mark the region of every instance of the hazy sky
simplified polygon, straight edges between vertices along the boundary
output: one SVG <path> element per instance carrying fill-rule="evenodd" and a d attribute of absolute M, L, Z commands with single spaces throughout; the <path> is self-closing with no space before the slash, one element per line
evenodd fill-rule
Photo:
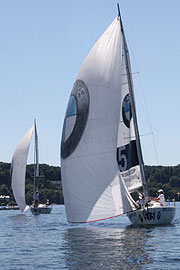
<path fill-rule="evenodd" d="M 99 37 L 117 15 L 117 1 L 113 0 L 21 0 L 0 0 L 0 89 L 1 93 L 0 106 L 1 125 L 0 140 L 0 161 L 10 162 L 15 149 L 20 140 L 32 125 L 34 117 L 36 118 L 39 136 L 40 163 L 46 163 L 50 165 L 60 165 L 60 140 L 64 116 L 71 89 L 83 60 Z M 121 0 L 120 5 L 122 17 L 130 51 L 135 89 L 140 133 L 142 137 L 142 142 L 145 164 L 158 165 L 154 149 L 152 135 L 145 135 L 151 132 L 150 123 L 153 130 L 159 165 L 176 165 L 180 163 L 180 56 L 180 0 Z M 33 147 L 31 148 L 28 162 L 32 162 Z M 148 115 L 146 113 L 147 107 L 151 121 L 147 122 Z M 147 106 L 146 108 L 143 96 L 145 96 Z"/>

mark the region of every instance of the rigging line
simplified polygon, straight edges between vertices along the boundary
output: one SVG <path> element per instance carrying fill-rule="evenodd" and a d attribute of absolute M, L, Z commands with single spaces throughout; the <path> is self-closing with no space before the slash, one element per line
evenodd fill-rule
<path fill-rule="evenodd" d="M 141 135 L 138 136 L 140 137 L 142 137 L 154 134 L 151 132 L 150 133 L 146 133 Z M 124 139 L 126 139 L 137 138 L 134 136 L 127 136 L 129 137 L 124 137 Z M 123 133 L 122 132 L 122 134 L 123 134 Z"/>
<path fill-rule="evenodd" d="M 137 71 L 135 72 L 131 72 L 130 74 L 134 75 L 135 74 L 139 74 L 141 72 Z"/>
<path fill-rule="evenodd" d="M 130 135 L 123 132 L 119 132 L 119 134 L 123 134 L 124 135 L 124 139 L 135 138 L 136 138 L 134 134 L 134 136 L 128 136 Z M 150 133 L 139 134 L 139 137 L 143 137 L 146 136 L 151 135 L 154 133 L 152 132 L 148 132 Z M 120 123 L 123 123 L 123 121 L 120 121 Z"/>
<path fill-rule="evenodd" d="M 157 164 L 159 165 L 158 155 L 157 154 L 157 150 L 155 142 L 155 139 L 151 123 L 150 116 L 148 109 L 148 108 L 145 96 L 144 91 L 142 80 L 140 75 L 139 73 L 139 77 L 142 93 L 143 93 L 143 97 L 145 104 L 145 105 L 147 112 L 147 116 L 149 120 L 150 131 L 151 131 L 153 142 L 154 149 L 155 153 L 156 159 Z M 137 65 L 135 62 L 136 66 L 137 66 Z"/>
<path fill-rule="evenodd" d="M 130 72 L 131 75 L 139 74 L 141 72 L 137 71 L 135 72 Z M 123 73 L 122 76 L 123 78 L 123 76 L 127 76 L 127 73 Z M 126 84 L 127 84 L 127 83 L 126 82 Z M 123 84 L 122 83 L 122 85 L 123 85 Z"/>
<path fill-rule="evenodd" d="M 141 98 L 140 100 L 139 94 L 134 87 L 135 94 L 136 92 L 136 97 L 134 98 L 138 98 L 139 104 L 140 104 L 140 108 L 143 112 L 145 116 L 147 122 L 150 123 L 150 121 L 147 114 L 145 109 L 144 108 L 143 104 L 141 102 Z M 133 72 L 129 73 L 133 75 L 134 74 L 139 74 L 139 72 L 137 72 L 131 73 Z M 129 84 L 127 82 L 123 84 L 121 85 Z M 144 98 L 144 94 L 143 92 L 143 96 Z M 126 75 L 127 77 L 127 72 Z M 142 89 L 142 84 L 141 87 Z M 134 57 L 133 58 L 134 60 Z"/>
<path fill-rule="evenodd" d="M 145 96 L 144 89 L 142 81 L 140 74 L 140 72 L 136 71 L 138 72 L 136 72 L 131 74 L 135 74 L 137 73 L 139 76 L 139 78 L 141 89 L 143 96 L 145 107 L 146 111 L 144 111 L 144 108 L 143 110 L 145 113 L 146 118 L 148 121 L 151 133 L 152 133 L 153 144 L 156 158 L 157 165 L 158 164 L 159 166 L 159 162 L 157 153 L 157 149 L 156 147 L 154 135 L 151 123 L 150 116 L 146 100 Z M 131 51 L 131 55 L 132 55 L 136 68 L 138 71 L 138 66 L 137 64 L 131 48 L 129 40 L 128 43 Z M 140 101 L 140 103 L 142 107 L 143 108 L 143 107 L 141 103 Z M 136 92 L 137 94 L 137 91 Z"/>
<path fill-rule="evenodd" d="M 152 135 L 153 134 L 152 130 L 150 133 L 146 133 L 139 136 L 141 137 L 148 136 L 148 135 Z"/>
<path fill-rule="evenodd" d="M 150 164 L 149 158 L 147 154 L 146 149 L 143 149 L 143 152 L 147 161 L 147 164 Z"/>

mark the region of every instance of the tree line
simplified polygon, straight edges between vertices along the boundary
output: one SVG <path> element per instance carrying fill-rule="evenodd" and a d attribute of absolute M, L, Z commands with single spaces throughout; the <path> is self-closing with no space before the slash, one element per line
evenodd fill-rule
<path fill-rule="evenodd" d="M 147 181 L 150 197 L 157 197 L 157 189 L 164 189 L 165 197 L 171 199 L 175 198 L 178 202 L 180 199 L 180 165 L 175 166 L 145 166 L 145 176 Z M 40 164 L 39 192 L 40 196 L 40 202 L 45 202 L 48 198 L 50 201 L 50 203 L 62 204 L 64 203 L 62 190 L 61 175 L 61 168 L 58 166 L 52 166 L 45 164 Z M 16 204 L 12 193 L 11 186 L 10 168 L 11 164 L 9 163 L 0 162 L 0 195 L 10 195 L 10 204 Z M 31 204 L 33 199 L 33 186 L 34 164 L 29 164 L 31 165 L 27 165 L 26 172 L 26 181 L 25 190 L 26 200 L 27 204 Z"/>
<path fill-rule="evenodd" d="M 145 176 L 147 180 L 148 187 L 150 196 L 155 197 L 157 196 L 157 190 L 159 189 L 163 189 L 164 191 L 165 197 L 171 199 L 175 198 L 176 202 L 180 200 L 180 164 L 176 166 L 145 166 Z"/>
<path fill-rule="evenodd" d="M 41 203 L 46 202 L 47 199 L 49 199 L 50 203 L 62 204 L 64 203 L 63 198 L 62 192 L 61 175 L 61 171 L 59 166 L 50 166 L 46 164 L 40 164 L 39 167 L 40 172 L 39 185 L 39 198 Z M 11 164 L 9 163 L 0 162 L 0 195 L 8 195 L 10 196 L 10 200 L 9 204 L 13 205 L 15 202 L 11 188 L 11 183 L 10 170 Z M 26 202 L 27 204 L 31 204 L 33 199 L 33 193 L 34 171 L 34 166 L 32 163 L 31 165 L 27 165 L 26 170 L 25 193 L 26 198 Z"/>

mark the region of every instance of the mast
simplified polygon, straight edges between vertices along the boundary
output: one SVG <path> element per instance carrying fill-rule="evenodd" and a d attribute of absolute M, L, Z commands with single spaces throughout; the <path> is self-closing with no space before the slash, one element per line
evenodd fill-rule
<path fill-rule="evenodd" d="M 117 4 L 118 8 L 118 16 L 120 20 L 120 25 L 122 34 L 123 42 L 124 53 L 125 57 L 125 61 L 127 76 L 128 83 L 129 89 L 130 98 L 132 114 L 134 122 L 135 133 L 137 150 L 138 160 L 139 160 L 141 177 L 142 177 L 143 190 L 145 197 L 148 197 L 148 192 L 147 183 L 145 178 L 144 169 L 144 165 L 141 147 L 140 140 L 139 132 L 138 127 L 137 118 L 135 106 L 135 101 L 133 87 L 132 77 L 130 67 L 130 61 L 128 48 L 126 40 L 122 22 L 120 12 L 119 4 Z"/>
<path fill-rule="evenodd" d="M 34 198 L 35 200 L 35 195 L 37 189 L 38 191 L 38 187 L 39 173 L 39 158 L 38 143 L 38 138 L 36 124 L 36 119 L 34 119 L 34 123 L 35 135 L 35 140 L 34 155 Z"/>

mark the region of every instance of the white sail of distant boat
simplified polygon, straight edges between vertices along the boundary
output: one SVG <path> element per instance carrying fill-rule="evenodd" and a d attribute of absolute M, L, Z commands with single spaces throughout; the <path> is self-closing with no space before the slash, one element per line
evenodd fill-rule
<path fill-rule="evenodd" d="M 39 161 L 38 142 L 38 138 L 36 125 L 36 121 L 35 120 L 33 125 L 25 135 L 17 147 L 13 156 L 11 166 L 11 185 L 14 197 L 18 206 L 23 213 L 27 211 L 30 207 L 31 212 L 34 214 L 46 214 L 50 213 L 52 209 L 49 205 L 43 204 L 38 204 L 37 207 L 32 207 L 34 206 L 29 207 L 26 203 L 25 198 L 25 178 L 27 161 L 29 150 L 30 145 L 33 132 L 35 129 L 35 138 L 34 159 L 34 184 L 33 197 L 35 200 L 35 194 L 38 189 L 39 169 Z"/>
<path fill-rule="evenodd" d="M 40 204 L 39 201 L 39 177 L 40 179 L 39 170 L 39 155 L 38 140 L 38 136 L 36 124 L 36 121 L 34 121 L 34 182 L 33 197 L 34 201 L 32 206 L 30 208 L 31 212 L 33 215 L 46 214 L 50 214 L 52 210 L 51 206 L 49 205 L 49 201 L 48 199 L 46 204 Z"/>
<path fill-rule="evenodd" d="M 25 135 L 20 142 L 16 149 L 12 159 L 11 168 L 11 185 L 14 197 L 21 211 L 23 212 L 28 211 L 29 207 L 30 206 L 26 205 L 25 196 L 25 179 L 26 167 L 29 149 L 32 135 L 34 127 L 34 124 Z"/>
<path fill-rule="evenodd" d="M 84 61 L 79 72 L 71 92 L 65 116 L 61 144 L 61 170 L 63 190 L 67 218 L 69 222 L 88 222 L 106 219 L 126 213 L 132 213 L 132 217 L 128 215 L 132 223 L 141 224 L 143 219 L 139 219 L 142 213 L 135 214 L 138 207 L 130 193 L 137 191 L 142 187 L 146 197 L 148 196 L 148 192 L 146 180 L 144 174 L 143 161 L 138 128 L 137 121 L 129 55 L 119 10 L 118 15 L 95 44 Z M 157 224 L 169 222 L 173 219 L 174 213 L 174 208 L 169 208 L 169 219 L 159 217 L 158 211 L 163 214 L 162 209 L 157 208 L 153 216 L 156 220 L 150 220 L 144 216 L 144 224 Z"/>

